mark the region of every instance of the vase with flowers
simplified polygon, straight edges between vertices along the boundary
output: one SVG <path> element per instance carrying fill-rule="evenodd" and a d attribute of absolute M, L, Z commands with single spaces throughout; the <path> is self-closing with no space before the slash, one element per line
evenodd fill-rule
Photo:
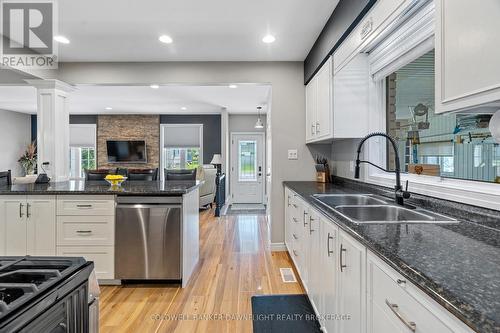
<path fill-rule="evenodd" d="M 33 175 L 35 170 L 35 167 L 37 163 L 36 147 L 36 143 L 32 141 L 27 147 L 24 153 L 19 159 L 18 161 L 21 165 L 25 171 L 26 175 Z"/>

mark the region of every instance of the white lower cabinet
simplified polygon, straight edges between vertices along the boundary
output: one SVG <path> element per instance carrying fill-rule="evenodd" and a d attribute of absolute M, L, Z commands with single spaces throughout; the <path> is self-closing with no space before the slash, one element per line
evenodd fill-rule
<path fill-rule="evenodd" d="M 97 278 L 101 280 L 114 280 L 114 234 L 115 220 L 114 211 L 115 201 L 114 196 L 58 196 L 57 205 L 57 256 L 70 256 L 83 257 L 87 260 L 94 262 L 95 269 Z"/>
<path fill-rule="evenodd" d="M 309 296 L 316 312 L 321 313 L 323 309 L 322 307 L 321 292 L 321 282 L 323 278 L 320 241 L 321 241 L 321 219 L 320 214 L 313 209 L 309 209 L 308 213 L 307 234 L 308 256 L 307 260 L 308 266 L 308 278 Z"/>
<path fill-rule="evenodd" d="M 466 326 L 413 285 L 405 280 L 402 276 L 373 254 L 368 251 L 367 260 L 367 333 L 377 333 L 381 332 L 388 333 L 412 332 L 421 333 L 429 332 L 450 333 L 472 332 Z"/>
<path fill-rule="evenodd" d="M 27 254 L 37 256 L 54 256 L 56 253 L 56 218 L 55 214 L 56 208 L 56 200 L 54 196 L 41 195 L 39 196 L 28 196 L 26 209 L 27 229 Z"/>
<path fill-rule="evenodd" d="M 93 261 L 95 270 L 96 276 L 99 279 L 109 280 L 114 279 L 114 246 L 57 246 L 57 256 L 76 257 L 83 257 L 89 261 Z"/>
<path fill-rule="evenodd" d="M 311 302 L 320 319 L 323 330 L 330 333 L 403 333 L 420 332 L 459 333 L 472 332 L 466 325 L 408 281 L 376 256 L 368 251 L 365 246 L 341 229 L 335 222 L 318 212 L 291 190 L 286 188 L 286 200 L 290 199 L 285 206 L 287 240 L 287 247 Z"/>
<path fill-rule="evenodd" d="M 321 316 L 321 323 L 327 332 L 337 332 L 336 325 L 338 324 L 337 311 L 338 306 L 337 301 L 339 296 L 338 289 L 338 257 L 339 253 L 338 238 L 339 229 L 336 225 L 325 218 L 321 216 L 321 240 L 319 244 L 321 261 L 321 283 L 319 313 Z"/>
<path fill-rule="evenodd" d="M 347 317 L 339 319 L 339 332 L 359 333 L 364 332 L 365 326 L 365 280 L 366 254 L 366 248 L 343 231 L 339 231 L 339 258 L 338 267 L 339 271 L 338 278 L 338 301 L 338 314 Z"/>
<path fill-rule="evenodd" d="M 55 217 L 55 196 L 48 196 L 44 195 L 40 196 L 13 195 L 0 197 L 0 229 L 1 233 L 0 250 L 0 254 L 10 256 L 22 256 L 26 255 L 41 256 L 54 256 L 56 252 L 55 232 L 56 228 Z"/>

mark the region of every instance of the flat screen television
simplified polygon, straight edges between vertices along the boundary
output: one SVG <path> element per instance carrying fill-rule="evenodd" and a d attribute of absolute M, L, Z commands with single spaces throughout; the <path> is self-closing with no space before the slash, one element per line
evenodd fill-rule
<path fill-rule="evenodd" d="M 145 141 L 119 141 L 107 140 L 107 147 L 108 163 L 146 163 L 147 161 L 146 145 Z"/>

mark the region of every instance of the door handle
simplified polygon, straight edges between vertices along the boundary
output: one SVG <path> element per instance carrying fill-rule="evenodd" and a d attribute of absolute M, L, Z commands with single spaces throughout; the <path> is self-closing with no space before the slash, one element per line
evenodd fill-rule
<path fill-rule="evenodd" d="M 76 233 L 81 234 L 86 234 L 84 235 L 90 234 L 93 232 L 90 230 L 77 230 Z"/>
<path fill-rule="evenodd" d="M 76 207 L 79 208 L 87 209 L 92 208 L 92 205 L 90 204 L 77 204 Z"/>
<path fill-rule="evenodd" d="M 343 252 L 345 252 L 347 251 L 346 248 L 343 248 L 343 244 L 341 244 L 340 249 L 340 255 L 339 253 L 340 261 L 339 259 L 340 267 L 340 271 L 343 272 L 343 269 L 347 267 L 347 265 L 344 265 L 343 260 Z"/>
<path fill-rule="evenodd" d="M 313 216 L 309 216 L 309 231 L 311 235 L 313 231 L 314 231 L 316 230 L 312 229 L 312 222 L 316 220 L 313 218 L 311 217 Z"/>
<path fill-rule="evenodd" d="M 27 218 L 30 218 L 31 216 L 30 207 L 31 209 L 31 204 L 29 203 L 27 203 L 26 212 Z"/>
<path fill-rule="evenodd" d="M 21 202 L 19 205 L 19 217 L 22 218 L 24 216 L 23 209 L 24 206 Z"/>
<path fill-rule="evenodd" d="M 330 250 L 330 240 L 333 240 L 333 236 L 330 235 L 330 233 L 328 233 L 327 242 L 327 253 L 329 258 L 332 253 L 333 255 L 333 251 Z"/>
<path fill-rule="evenodd" d="M 417 331 L 416 330 L 416 323 L 412 321 L 407 320 L 399 311 L 399 307 L 397 304 L 393 303 L 391 303 L 387 298 L 385 301 L 386 304 L 391 310 L 398 318 L 402 322 L 413 332 Z"/>

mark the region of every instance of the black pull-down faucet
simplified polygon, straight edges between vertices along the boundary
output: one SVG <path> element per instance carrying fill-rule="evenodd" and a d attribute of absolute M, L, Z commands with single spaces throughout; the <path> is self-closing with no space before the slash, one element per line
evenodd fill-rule
<path fill-rule="evenodd" d="M 406 183 L 406 188 L 404 191 L 401 184 L 400 169 L 400 161 L 396 144 L 393 138 L 386 134 L 381 132 L 374 132 L 364 137 L 359 144 L 357 150 L 357 154 L 355 170 L 355 178 L 358 179 L 360 178 L 360 164 L 365 163 L 369 164 L 383 171 L 388 172 L 394 172 L 396 175 L 395 196 L 395 200 L 397 204 L 403 206 L 404 204 L 404 199 L 410 198 L 410 192 L 408 192 L 408 180 Z M 385 169 L 371 162 L 363 160 L 360 160 L 361 149 L 364 143 L 370 138 L 375 136 L 380 136 L 386 138 L 391 144 L 395 154 L 395 170 L 393 171 Z"/>

